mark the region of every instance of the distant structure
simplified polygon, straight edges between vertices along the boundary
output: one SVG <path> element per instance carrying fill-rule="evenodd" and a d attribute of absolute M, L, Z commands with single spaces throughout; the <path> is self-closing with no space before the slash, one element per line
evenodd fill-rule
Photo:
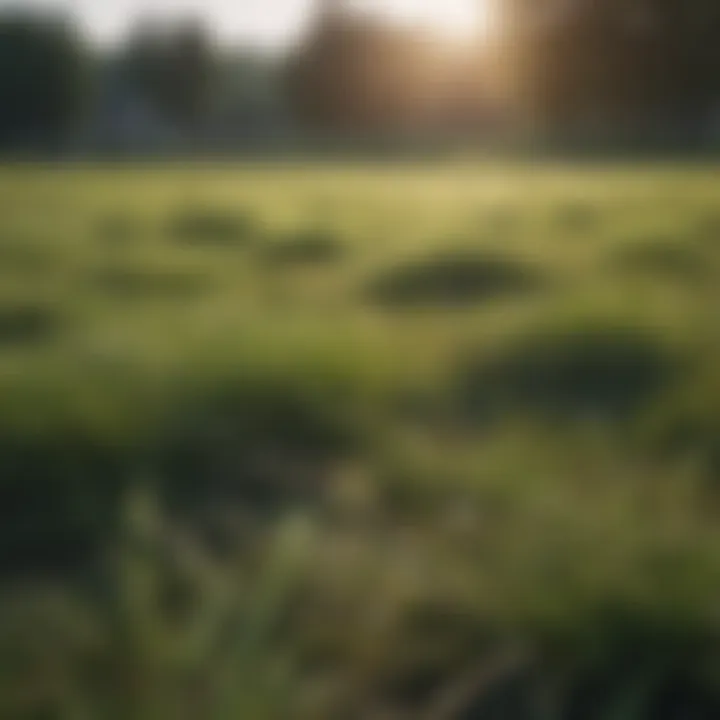
<path fill-rule="evenodd" d="M 481 45 L 454 46 L 430 32 L 394 26 L 341 0 L 320 0 L 315 21 L 305 40 L 289 60 L 287 78 L 289 92 L 296 115 L 304 125 L 321 129 L 358 133 L 391 132 L 416 134 L 477 133 L 494 121 L 486 84 L 486 64 Z"/>

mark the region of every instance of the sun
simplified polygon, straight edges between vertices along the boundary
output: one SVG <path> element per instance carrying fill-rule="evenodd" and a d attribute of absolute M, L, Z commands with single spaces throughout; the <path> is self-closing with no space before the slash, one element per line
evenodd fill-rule
<path fill-rule="evenodd" d="M 430 28 L 448 38 L 460 41 L 489 35 L 493 21 L 491 9 L 493 0 L 375 0 L 372 2 L 364 3 L 391 19 L 399 21 L 405 24 L 419 25 Z"/>

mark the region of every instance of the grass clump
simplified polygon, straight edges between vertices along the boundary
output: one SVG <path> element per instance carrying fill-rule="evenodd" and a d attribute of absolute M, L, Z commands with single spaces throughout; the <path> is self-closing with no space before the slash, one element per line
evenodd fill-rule
<path fill-rule="evenodd" d="M 663 238 L 655 238 L 646 241 L 624 245 L 615 255 L 612 260 L 612 267 L 618 270 L 632 272 L 646 275 L 693 280 L 707 277 L 712 270 L 708 266 L 708 258 L 704 256 L 698 247 L 689 241 L 674 241 Z"/>
<path fill-rule="evenodd" d="M 100 293 L 124 299 L 149 300 L 154 299 L 176 299 L 195 298 L 208 292 L 210 288 L 210 281 L 205 275 L 193 270 L 181 270 L 163 267 L 155 268 L 130 265 L 113 265 L 93 271 L 90 277 L 90 285 Z"/>
<path fill-rule="evenodd" d="M 177 212 L 171 219 L 168 226 L 168 233 L 175 242 L 182 245 L 213 246 L 231 246 L 244 245 L 252 241 L 257 235 L 257 228 L 253 219 L 249 214 L 210 208 L 192 207 Z"/>
<path fill-rule="evenodd" d="M 299 502 L 319 497 L 328 481 L 328 468 L 358 451 L 363 441 L 364 421 L 361 404 L 347 378 L 336 381 L 329 376 L 324 379 L 320 368 L 248 368 L 217 386 L 196 391 L 189 389 L 164 432 L 158 449 L 159 475 L 167 479 L 168 497 L 193 505 L 218 502 L 222 498 L 230 502 L 239 501 L 263 511 L 275 512 Z"/>
<path fill-rule="evenodd" d="M 649 328 L 620 321 L 592 321 L 557 325 L 535 329 L 512 340 L 491 357 L 471 358 L 463 362 L 459 375 L 459 395 L 461 401 L 476 412 L 506 410 L 559 419 L 622 420 L 636 416 L 670 391 L 682 375 L 683 359 L 657 332 Z"/>
<path fill-rule="evenodd" d="M 0 348 L 40 343 L 51 339 L 59 333 L 63 325 L 63 320 L 60 310 L 52 305 L 28 301 L 6 302 L 0 303 Z"/>
<path fill-rule="evenodd" d="M 257 570 L 246 563 L 218 560 L 200 541 L 183 538 L 177 527 L 156 507 L 144 489 L 129 495 L 120 515 L 121 533 L 106 546 L 107 561 L 105 572 L 94 574 L 93 591 L 71 594 L 45 589 L 19 592 L 0 603 L 0 715 L 19 719 L 76 717 L 175 720 L 182 718 L 281 718 L 290 717 L 296 673 L 293 655 L 275 637 L 290 613 L 312 539 L 312 527 L 301 517 L 289 518 L 272 527 L 258 549 L 262 559 Z"/>
<path fill-rule="evenodd" d="M 706 373 L 699 373 L 700 380 L 691 381 L 669 394 L 654 414 L 646 420 L 642 428 L 648 451 L 656 455 L 666 462 L 674 463 L 681 462 L 697 469 L 705 476 L 703 484 L 707 487 L 714 487 L 720 479 L 720 385 L 717 378 L 708 378 Z"/>
<path fill-rule="evenodd" d="M 307 265 L 320 265 L 333 263 L 339 260 L 344 256 L 346 249 L 342 242 L 332 232 L 321 230 L 302 230 L 294 234 L 290 234 L 281 238 L 267 243 L 262 249 L 262 259 L 270 265 L 284 266 Z"/>
<path fill-rule="evenodd" d="M 469 305 L 503 297 L 521 296 L 537 290 L 543 285 L 543 276 L 537 269 L 527 263 L 497 254 L 471 249 L 459 249 L 440 252 L 418 260 L 409 261 L 384 272 L 369 284 L 368 295 L 372 302 L 388 307 L 457 306 Z"/>

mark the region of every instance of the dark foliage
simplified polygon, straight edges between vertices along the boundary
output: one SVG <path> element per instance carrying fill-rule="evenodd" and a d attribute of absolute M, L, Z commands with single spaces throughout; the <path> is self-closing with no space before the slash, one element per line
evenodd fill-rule
<path fill-rule="evenodd" d="M 73 26 L 62 17 L 41 17 L 29 12 L 5 12 L 0 18 L 0 143 L 0 149 L 32 149 L 56 150 L 66 141 L 82 117 L 89 95 L 89 59 L 88 52 Z"/>
<path fill-rule="evenodd" d="M 114 529 L 115 516 L 124 487 L 130 480 L 133 467 L 131 458 L 103 446 L 86 434 L 69 429 L 61 436 L 48 438 L 41 435 L 23 436 L 4 433 L 0 451 L 0 547 L 0 573 L 7 577 L 28 579 L 45 578 L 63 579 L 89 567 Z"/>
<path fill-rule="evenodd" d="M 520 0 L 507 0 L 504 4 L 508 30 L 503 59 L 511 66 L 516 99 L 522 111 L 551 126 L 589 131 L 601 136 L 608 133 L 640 130 L 645 141 L 655 135 L 679 131 L 687 137 L 702 127 L 716 103 L 720 57 L 717 40 L 720 34 L 720 13 L 715 2 L 668 3 L 663 0 L 560 3 L 549 0 L 530 3 Z"/>
<path fill-rule="evenodd" d="M 133 29 L 117 65 L 121 79 L 128 89 L 176 128 L 191 134 L 199 130 L 210 115 L 218 68 L 217 57 L 207 28 L 199 23 L 187 22 L 171 26 L 156 25 L 151 22 L 141 22 Z"/>
<path fill-rule="evenodd" d="M 354 11 L 342 3 L 325 3 L 315 26 L 303 45 L 288 60 L 286 71 L 286 88 L 293 110 L 301 121 L 312 127 L 344 132 L 402 131 L 468 130 L 488 121 L 488 110 L 479 50 L 460 57 L 436 52 L 433 39 L 415 31 L 403 31 Z"/>

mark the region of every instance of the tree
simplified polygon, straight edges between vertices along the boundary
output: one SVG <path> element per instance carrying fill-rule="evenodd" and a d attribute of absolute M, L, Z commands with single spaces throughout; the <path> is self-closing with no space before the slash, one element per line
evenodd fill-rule
<path fill-rule="evenodd" d="M 141 20 L 129 36 L 119 60 L 124 85 L 129 92 L 177 128 L 186 132 L 192 132 L 198 129 L 210 114 L 214 101 L 218 63 L 212 41 L 206 29 L 202 24 L 190 21 L 178 25 L 162 26 L 151 21 Z"/>
<path fill-rule="evenodd" d="M 648 128 L 654 125 L 702 120 L 720 96 L 720 6 L 711 0 L 523 0 L 505 0 L 503 7 L 505 18 L 504 62 L 509 71 L 519 112 L 531 115 L 542 123 L 563 127 L 602 124 L 606 126 Z"/>
<path fill-rule="evenodd" d="M 26 12 L 15 11 L 4 14 L 0 20 L 0 148 L 9 149 L 16 147 L 57 148 L 65 141 L 81 119 L 89 97 L 89 52 L 73 25 L 63 17 L 42 17 Z"/>
<path fill-rule="evenodd" d="M 159 112 L 163 104 L 164 85 L 166 72 L 165 68 L 167 51 L 165 38 L 162 28 L 151 20 L 140 18 L 130 33 L 117 63 L 121 84 L 136 97 Z"/>
<path fill-rule="evenodd" d="M 378 18 L 333 3 L 328 5 L 305 42 L 290 59 L 286 75 L 291 104 L 300 120 L 309 126 L 333 130 L 357 132 L 397 130 L 441 130 L 463 123 L 472 125 L 479 121 L 484 111 L 484 78 L 474 53 L 449 53 L 431 33 L 396 28 Z"/>
<path fill-rule="evenodd" d="M 209 116 L 213 105 L 213 94 L 217 72 L 217 60 L 211 39 L 205 27 L 199 23 L 188 21 L 178 27 L 168 40 L 164 80 L 164 107 L 169 116 L 182 128 L 187 131 L 197 131 Z"/>

